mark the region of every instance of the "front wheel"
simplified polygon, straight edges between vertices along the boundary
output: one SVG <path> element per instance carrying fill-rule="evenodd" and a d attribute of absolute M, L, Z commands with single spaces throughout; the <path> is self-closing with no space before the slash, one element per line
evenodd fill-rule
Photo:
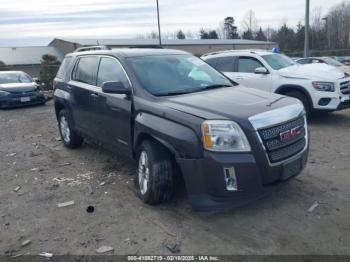
<path fill-rule="evenodd" d="M 145 141 L 140 147 L 138 155 L 138 167 L 137 176 L 135 180 L 139 197 L 144 202 L 148 204 L 153 205 L 168 201 L 171 199 L 173 191 L 173 172 L 171 158 L 168 152 L 161 146 L 155 142 Z"/>

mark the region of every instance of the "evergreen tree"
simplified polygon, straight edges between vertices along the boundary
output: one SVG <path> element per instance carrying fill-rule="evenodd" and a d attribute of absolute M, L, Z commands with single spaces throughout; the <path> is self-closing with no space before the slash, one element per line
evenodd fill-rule
<path fill-rule="evenodd" d="M 186 37 L 182 30 L 180 29 L 176 34 L 177 39 L 185 39 Z"/>
<path fill-rule="evenodd" d="M 41 61 L 40 80 L 43 85 L 44 89 L 51 89 L 52 87 L 52 82 L 55 77 L 57 72 L 59 68 L 60 62 L 58 61 L 56 56 L 45 54 L 44 56 L 43 54 Z"/>

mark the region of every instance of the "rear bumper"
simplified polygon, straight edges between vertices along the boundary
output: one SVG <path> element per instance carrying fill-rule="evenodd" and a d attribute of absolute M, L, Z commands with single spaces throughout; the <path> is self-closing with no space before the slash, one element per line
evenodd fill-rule
<path fill-rule="evenodd" d="M 9 95 L 4 97 L 0 97 L 0 108 L 12 108 L 26 106 L 41 104 L 45 103 L 46 101 L 46 97 L 40 92 L 35 92 L 37 93 L 32 93 L 29 95 L 20 96 L 16 95 Z M 22 99 L 25 98 L 25 100 Z"/>
<path fill-rule="evenodd" d="M 177 159 L 183 174 L 188 194 L 188 197 L 193 209 L 200 211 L 208 211 L 219 210 L 241 206 L 258 199 L 265 195 L 273 185 L 287 180 L 292 177 L 285 177 L 285 167 L 289 162 L 274 166 L 259 166 L 253 154 L 223 154 L 206 152 L 203 159 Z M 224 176 L 224 167 L 234 167 L 237 181 L 238 191 L 227 191 L 226 184 Z M 300 168 L 293 176 L 300 174 L 306 165 L 308 153 L 308 149 L 301 153 L 295 161 L 300 161 Z"/>

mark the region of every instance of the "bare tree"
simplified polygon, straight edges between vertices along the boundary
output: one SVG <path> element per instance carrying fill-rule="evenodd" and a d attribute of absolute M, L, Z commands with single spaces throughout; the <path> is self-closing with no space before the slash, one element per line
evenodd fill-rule
<path fill-rule="evenodd" d="M 259 27 L 258 25 L 258 21 L 256 17 L 255 13 L 253 10 L 249 10 L 244 16 L 242 22 L 241 21 L 243 30 L 247 32 L 251 32 L 251 34 L 253 34 L 257 31 Z"/>

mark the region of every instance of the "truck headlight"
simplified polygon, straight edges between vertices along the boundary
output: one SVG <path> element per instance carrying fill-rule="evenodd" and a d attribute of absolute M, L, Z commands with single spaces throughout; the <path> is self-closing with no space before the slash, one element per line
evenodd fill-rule
<path fill-rule="evenodd" d="M 238 124 L 232 121 L 220 120 L 207 120 L 202 123 L 202 127 L 203 143 L 205 149 L 210 151 L 227 152 L 249 152 L 251 149 L 248 141 L 244 133 Z"/>
<path fill-rule="evenodd" d="M 9 92 L 3 91 L 0 90 L 0 97 L 6 96 L 10 94 Z"/>
<path fill-rule="evenodd" d="M 335 90 L 334 83 L 328 82 L 312 82 L 313 87 L 317 90 L 319 91 L 334 92 Z"/>

